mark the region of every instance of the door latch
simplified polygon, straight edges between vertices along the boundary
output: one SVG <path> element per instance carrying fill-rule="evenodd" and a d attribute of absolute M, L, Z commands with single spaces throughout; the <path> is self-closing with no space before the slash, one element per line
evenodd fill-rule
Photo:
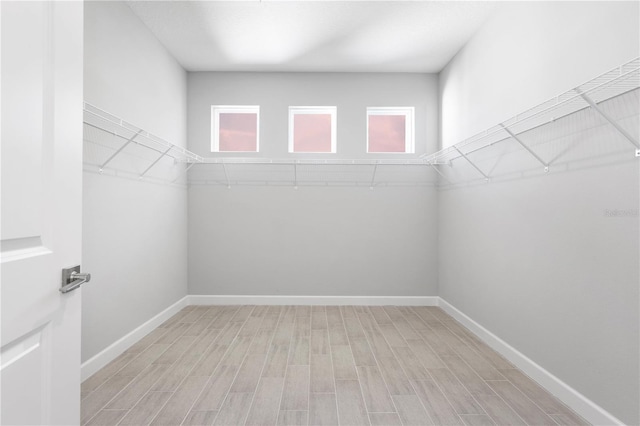
<path fill-rule="evenodd" d="M 74 290 L 78 288 L 83 284 L 91 280 L 91 274 L 87 273 L 80 273 L 80 265 L 72 267 L 68 268 L 64 268 L 62 271 L 62 284 L 59 290 L 62 293 L 67 293 Z"/>

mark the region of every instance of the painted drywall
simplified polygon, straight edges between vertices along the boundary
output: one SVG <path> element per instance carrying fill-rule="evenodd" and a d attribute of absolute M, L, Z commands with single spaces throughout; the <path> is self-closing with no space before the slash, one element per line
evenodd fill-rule
<path fill-rule="evenodd" d="M 83 287 L 82 332 L 82 358 L 84 362 L 187 294 L 187 193 L 186 188 L 96 174 L 87 170 L 84 174 L 83 209 L 83 269 L 93 274 L 91 283 Z M 177 145 L 186 146 L 186 73 L 123 2 L 87 2 L 85 6 L 85 68 L 84 97 L 86 101 Z"/>
<path fill-rule="evenodd" d="M 85 52 L 85 100 L 106 111 L 112 113 L 153 134 L 159 136 L 176 145 L 186 147 L 186 72 L 124 2 L 118 1 L 92 1 L 85 12 L 86 41 Z"/>
<path fill-rule="evenodd" d="M 282 187 L 254 186 L 192 185 L 189 191 L 189 294 L 325 295 L 426 296 L 437 294 L 436 243 L 437 239 L 435 189 L 427 186 L 403 186 L 374 188 L 346 186 L 309 187 L 301 185 L 296 191 L 292 184 Z M 323 105 L 337 106 L 337 154 L 324 158 L 381 158 L 381 155 L 366 155 L 366 106 L 414 106 L 416 110 L 416 154 L 404 157 L 410 158 L 437 147 L 437 77 L 427 74 L 189 73 L 189 148 L 202 155 L 210 155 L 210 105 L 260 105 L 260 155 L 275 158 L 291 157 L 287 152 L 287 106 Z M 262 170 L 251 173 L 272 173 L 275 166 L 262 166 Z M 230 174 L 246 172 L 229 169 Z"/>
<path fill-rule="evenodd" d="M 640 55 L 638 48 L 640 30 L 638 26 L 639 6 L 637 2 L 595 1 L 569 1 L 535 2 L 506 2 L 499 7 L 493 17 L 489 19 L 440 74 L 441 120 L 441 139 L 443 148 L 449 146 L 508 119 Z"/>
<path fill-rule="evenodd" d="M 367 188 L 335 187 L 300 187 L 297 191 L 290 187 L 256 187 L 192 186 L 189 196 L 189 294 L 243 295 L 432 296 L 437 294 L 436 279 L 435 192 L 421 187 L 376 188 L 373 192 Z"/>
<path fill-rule="evenodd" d="M 494 182 L 476 187 L 444 191 L 440 195 L 440 215 L 439 276 L 440 296 L 576 390 L 627 424 L 638 424 L 638 343 L 639 253 L 638 198 L 640 173 L 637 164 L 622 164 L 613 166 L 551 175 L 505 183 Z M 606 211 L 631 212 L 629 216 L 607 216 Z"/>
<path fill-rule="evenodd" d="M 480 167 L 496 176 L 490 183 L 474 182 L 439 192 L 439 295 L 570 386 L 625 423 L 638 425 L 639 375 L 639 216 L 640 168 L 632 146 L 589 110 L 573 118 L 540 128 L 526 139 L 543 159 L 553 161 L 548 175 L 535 160 L 511 141 L 474 156 Z M 638 3 L 578 2 L 558 3 L 514 4 L 484 27 L 441 74 L 442 140 L 444 146 L 473 134 L 639 55 Z M 622 117 L 634 110 L 635 122 L 627 116 L 622 123 L 638 138 L 638 93 L 607 104 L 608 111 Z M 478 173 L 458 160 L 451 169 L 442 168 L 460 180 Z M 552 135 L 554 140 L 540 145 Z"/>
<path fill-rule="evenodd" d="M 288 154 L 288 106 L 337 106 L 337 154 L 324 154 L 324 158 L 384 158 L 385 154 L 366 154 L 366 107 L 415 106 L 415 155 L 405 154 L 395 154 L 393 158 L 412 158 L 420 154 L 433 151 L 437 148 L 438 108 L 438 77 L 432 74 L 396 73 L 257 73 L 195 72 L 189 74 L 188 129 L 189 149 L 203 156 L 211 156 L 211 105 L 260 105 L 260 153 L 246 154 L 250 156 L 273 158 L 319 158 L 318 154 Z M 217 153 L 218 156 L 229 156 L 238 157 L 238 153 Z"/>

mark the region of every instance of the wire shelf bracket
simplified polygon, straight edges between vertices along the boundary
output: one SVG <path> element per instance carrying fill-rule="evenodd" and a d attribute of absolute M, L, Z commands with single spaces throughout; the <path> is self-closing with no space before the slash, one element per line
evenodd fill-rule
<path fill-rule="evenodd" d="M 456 146 L 454 146 L 455 150 L 476 170 L 485 178 L 485 181 L 489 182 L 490 178 L 490 176 L 486 174 L 477 166 Z"/>
<path fill-rule="evenodd" d="M 198 163 L 188 163 L 187 167 L 181 172 L 180 172 L 172 182 L 173 183 L 177 182 L 178 179 L 182 176 L 188 173 L 189 169 Z"/>
<path fill-rule="evenodd" d="M 444 179 L 451 184 L 453 184 L 453 182 L 444 174 L 437 168 L 437 164 L 433 163 L 429 163 L 429 164 L 437 173 L 440 176 Z"/>
<path fill-rule="evenodd" d="M 549 163 L 544 162 L 541 157 L 540 157 L 531 149 L 515 134 L 507 127 L 503 124 L 499 124 L 509 135 L 513 139 L 518 143 L 528 152 L 539 162 L 544 166 L 544 171 L 547 172 L 549 171 Z"/>
<path fill-rule="evenodd" d="M 168 148 L 163 152 L 162 152 L 160 156 L 143 171 L 139 176 L 141 180 L 147 172 L 155 165 L 174 148 L 171 146 Z"/>
<path fill-rule="evenodd" d="M 229 178 L 228 173 L 226 167 L 226 165 L 223 161 L 222 166 L 226 182 L 227 188 L 228 189 L 232 188 L 231 187 Z"/>
<path fill-rule="evenodd" d="M 105 167 L 121 152 L 132 142 L 134 142 L 135 138 L 139 136 L 141 134 L 142 130 L 140 130 L 137 132 L 131 137 L 117 150 L 103 163 L 99 166 L 99 172 L 102 173 Z"/>
<path fill-rule="evenodd" d="M 373 190 L 375 185 L 375 181 L 377 169 L 378 164 L 376 163 L 373 168 L 372 176 L 370 184 L 370 189 Z"/>
<path fill-rule="evenodd" d="M 579 88 L 574 89 L 598 114 L 608 122 L 626 139 L 636 148 L 635 153 L 635 157 L 640 157 L 640 145 L 637 140 L 623 128 L 612 118 L 601 109 L 596 102 L 595 102 L 586 94 Z"/>

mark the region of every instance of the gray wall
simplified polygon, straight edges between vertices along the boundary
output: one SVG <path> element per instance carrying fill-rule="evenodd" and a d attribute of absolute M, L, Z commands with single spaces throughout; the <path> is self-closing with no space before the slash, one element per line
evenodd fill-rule
<path fill-rule="evenodd" d="M 558 174 L 506 183 L 496 182 L 476 187 L 445 191 L 440 194 L 440 277 L 440 296 L 572 387 L 628 424 L 638 424 L 638 334 L 639 232 L 638 217 L 606 217 L 605 210 L 638 210 L 639 172 L 638 163 L 625 163 L 613 166 Z"/>
<path fill-rule="evenodd" d="M 442 145 L 447 147 L 528 109 L 617 66 L 638 56 L 640 33 L 638 25 L 639 7 L 637 2 L 603 1 L 519 1 L 503 2 L 492 17 L 486 22 L 440 74 Z"/>
<path fill-rule="evenodd" d="M 375 188 L 372 192 L 366 187 L 278 187 L 195 185 L 189 189 L 189 294 L 357 295 L 400 296 L 437 294 L 436 229 L 436 193 L 433 187 L 417 186 Z M 189 73 L 189 148 L 202 155 L 210 155 L 210 104 L 244 104 L 261 106 L 261 155 L 277 158 L 287 157 L 287 106 L 292 105 L 334 105 L 338 107 L 338 153 L 330 158 L 380 158 L 366 155 L 366 106 L 416 106 L 416 153 L 436 150 L 437 142 L 437 80 L 435 76 L 424 74 L 371 74 Z"/>
<path fill-rule="evenodd" d="M 260 105 L 260 153 L 244 155 L 277 158 L 305 158 L 305 154 L 288 154 L 288 106 L 337 106 L 337 154 L 323 154 L 327 158 L 382 158 L 385 154 L 366 154 L 366 107 L 383 106 L 415 106 L 415 126 L 416 155 L 434 151 L 438 144 L 438 77 L 430 74 L 393 73 L 230 73 L 197 72 L 189 74 L 188 127 L 189 149 L 203 156 L 211 156 L 210 145 L 210 105 Z M 238 156 L 237 153 L 217 153 L 218 156 Z M 394 154 L 398 158 L 410 158 L 414 156 L 405 154 Z M 306 157 L 318 158 L 320 154 L 306 154 Z"/>
<path fill-rule="evenodd" d="M 548 175 L 524 151 L 502 144 L 474 158 L 485 171 L 492 170 L 497 177 L 490 183 L 471 183 L 439 193 L 439 286 L 440 296 L 588 398 L 628 424 L 638 424 L 639 330 L 639 202 L 640 167 L 631 147 L 590 111 L 549 129 L 549 125 L 526 139 L 545 160 L 555 159 Z M 447 145 L 493 125 L 541 101 L 639 55 L 638 3 L 578 3 L 516 4 L 487 24 L 441 74 L 443 142 Z M 607 110 L 619 117 L 636 114 L 636 120 L 624 119 L 623 124 L 638 137 L 638 94 L 608 103 Z M 476 172 L 455 161 L 453 169 L 443 168 L 462 180 Z M 623 217 L 609 217 L 605 211 L 628 211 Z M 510 46 L 516 56 L 497 57 Z M 547 137 L 564 135 L 548 144 L 542 143 Z M 554 32 L 553 38 L 546 37 L 546 30 Z M 504 30 L 510 28 L 509 37 L 504 37 Z M 586 123 L 590 129 L 578 131 Z"/>
<path fill-rule="evenodd" d="M 82 360 L 86 361 L 187 294 L 187 190 L 183 188 L 96 174 L 86 170 L 83 177 L 83 269 L 92 273 L 92 282 L 83 287 L 82 328 Z M 87 2 L 85 6 L 85 65 L 84 96 L 86 101 L 177 145 L 186 146 L 186 73 L 123 2 Z M 85 158 L 89 158 L 94 150 L 85 142 Z"/>
<path fill-rule="evenodd" d="M 413 187 L 376 188 L 373 192 L 366 188 L 332 187 L 301 187 L 297 190 L 287 187 L 249 187 L 193 186 L 189 195 L 189 294 L 282 295 L 426 296 L 437 295 L 436 274 L 435 194 L 432 188 Z"/>

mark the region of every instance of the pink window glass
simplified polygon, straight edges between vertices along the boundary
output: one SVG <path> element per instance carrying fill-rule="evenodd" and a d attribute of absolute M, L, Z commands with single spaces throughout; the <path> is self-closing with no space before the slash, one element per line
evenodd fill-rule
<path fill-rule="evenodd" d="M 257 113 L 219 113 L 219 151 L 240 151 L 257 152 Z"/>
<path fill-rule="evenodd" d="M 368 115 L 368 152 L 406 152 L 406 146 L 405 141 L 406 135 L 406 128 L 405 123 L 406 117 L 403 115 Z"/>
<path fill-rule="evenodd" d="M 330 114 L 294 114 L 293 149 L 294 152 L 331 152 L 331 120 L 332 118 Z"/>

